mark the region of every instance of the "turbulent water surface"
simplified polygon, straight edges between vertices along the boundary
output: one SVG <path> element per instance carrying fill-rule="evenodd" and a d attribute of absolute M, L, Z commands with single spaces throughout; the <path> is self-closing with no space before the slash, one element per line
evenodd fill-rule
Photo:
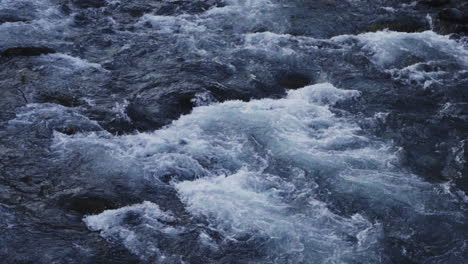
<path fill-rule="evenodd" d="M 5 263 L 313 263 L 393 263 L 397 264 L 468 263 L 468 241 L 468 52 L 467 37 L 468 5 L 463 1 L 319 0 L 0 0 L 0 255 Z"/>

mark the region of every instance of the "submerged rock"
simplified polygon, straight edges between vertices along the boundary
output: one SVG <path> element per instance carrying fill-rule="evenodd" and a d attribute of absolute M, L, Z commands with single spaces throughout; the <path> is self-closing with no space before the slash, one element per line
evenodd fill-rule
<path fill-rule="evenodd" d="M 8 22 L 10 23 L 17 22 L 25 22 L 29 20 L 28 18 L 24 18 L 20 16 L 14 14 L 10 14 L 0 13 L 0 24 Z"/>
<path fill-rule="evenodd" d="M 68 201 L 62 201 L 69 210 L 75 211 L 83 215 L 99 214 L 105 210 L 108 210 L 118 208 L 112 200 L 101 197 L 74 197 L 72 198 L 68 198 Z"/>
<path fill-rule="evenodd" d="M 279 85 L 288 89 L 295 89 L 304 87 L 311 84 L 313 82 L 312 81 L 309 76 L 303 74 L 297 73 L 279 73 L 277 78 L 278 80 Z"/>
<path fill-rule="evenodd" d="M 439 12 L 439 17 L 443 20 L 455 23 L 465 24 L 468 23 L 468 14 L 456 8 L 448 8 Z"/>
<path fill-rule="evenodd" d="M 450 3 L 452 1 L 448 0 L 421 0 L 417 2 L 425 5 L 432 6 L 436 7 L 446 5 Z"/>
<path fill-rule="evenodd" d="M 392 20 L 382 19 L 376 21 L 368 26 L 366 31 L 374 32 L 377 31 L 388 30 L 402 32 L 421 32 L 429 29 L 426 21 L 416 18 L 397 18 Z"/>
<path fill-rule="evenodd" d="M 139 130 L 154 130 L 168 124 L 182 115 L 190 113 L 190 112 L 195 105 L 194 103 L 195 95 L 198 93 L 204 92 L 204 90 L 195 86 L 195 89 L 190 83 L 186 84 L 181 83 L 171 87 L 156 87 L 151 89 L 147 89 L 137 94 L 133 100 L 130 103 L 127 110 L 128 115 Z"/>
<path fill-rule="evenodd" d="M 16 47 L 12 48 L 9 48 L 1 52 L 0 53 L 0 57 L 4 57 L 8 58 L 20 56 L 40 56 L 40 55 L 56 53 L 57 52 L 53 49 L 45 47 Z"/>
<path fill-rule="evenodd" d="M 72 3 L 77 6 L 81 8 L 98 8 L 103 7 L 107 5 L 107 1 L 105 0 L 71 0 Z"/>

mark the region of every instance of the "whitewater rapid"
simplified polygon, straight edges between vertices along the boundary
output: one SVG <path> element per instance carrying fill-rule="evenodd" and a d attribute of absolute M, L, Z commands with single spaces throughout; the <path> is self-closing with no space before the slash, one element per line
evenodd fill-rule
<path fill-rule="evenodd" d="M 144 182 L 156 189 L 168 184 L 175 189 L 189 216 L 188 222 L 181 221 L 171 210 L 164 211 L 153 202 L 145 202 L 85 217 L 84 221 L 91 230 L 99 231 L 107 239 L 120 241 L 131 251 L 147 261 L 151 260 L 162 263 L 179 260 L 184 257 L 172 253 L 166 241 L 183 243 L 184 236 L 198 226 L 199 247 L 211 254 L 227 251 L 231 247 L 248 246 L 253 257 L 248 258 L 247 263 L 379 263 L 388 261 L 382 249 L 384 233 L 412 237 L 414 228 L 433 216 L 449 217 L 454 223 L 463 223 L 464 218 L 449 192 L 444 192 L 443 186 L 426 183 L 409 173 L 398 169 L 398 150 L 364 133 L 350 117 L 334 115 L 328 107 L 342 100 L 352 100 L 360 95 L 358 91 L 337 89 L 327 82 L 288 92 L 286 98 L 253 100 L 249 102 L 230 101 L 197 107 L 190 114 L 183 116 L 166 127 L 154 132 L 123 136 L 113 136 L 103 133 L 80 134 L 71 136 L 56 133 L 54 148 L 63 150 L 63 156 L 78 152 L 87 159 L 87 165 L 104 172 L 118 168 L 133 182 Z"/>
<path fill-rule="evenodd" d="M 463 25 L 441 20 L 437 14 L 443 7 L 428 7 L 428 1 L 361 0 L 329 1 L 275 0 L 0 0 L 0 231 L 0 258 L 6 263 L 47 263 L 268 264 L 390 264 L 413 263 L 436 264 L 465 263 L 468 258 L 467 181 L 468 62 L 467 39 L 463 34 L 448 34 L 454 30 L 461 31 Z"/>

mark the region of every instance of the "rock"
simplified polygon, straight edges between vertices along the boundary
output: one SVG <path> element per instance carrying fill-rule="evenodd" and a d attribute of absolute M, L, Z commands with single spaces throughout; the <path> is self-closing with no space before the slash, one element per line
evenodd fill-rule
<path fill-rule="evenodd" d="M 27 56 L 38 56 L 46 54 L 56 53 L 56 51 L 50 48 L 44 47 L 13 47 L 15 48 L 10 48 L 5 50 L 0 53 L 0 57 L 8 57 Z"/>
<path fill-rule="evenodd" d="M 463 6 L 459 6 L 458 8 L 448 8 L 444 9 L 437 14 L 440 20 L 440 24 L 438 30 L 439 33 L 446 34 L 456 33 L 459 34 L 464 35 L 468 34 L 468 14 L 467 16 L 468 9 L 468 5 Z"/>
<path fill-rule="evenodd" d="M 168 124 L 173 120 L 177 119 L 180 115 L 187 114 L 191 111 L 194 106 L 193 100 L 198 92 L 205 92 L 199 87 L 194 87 L 187 83 L 182 83 L 181 86 L 164 88 L 160 87 L 157 87 L 140 92 L 130 103 L 127 110 L 127 114 L 135 124 L 138 129 L 145 130 L 156 129 Z"/>
<path fill-rule="evenodd" d="M 105 210 L 117 208 L 115 204 L 111 200 L 100 197 L 73 197 L 75 198 L 70 198 L 70 200 L 66 202 L 66 207 L 71 210 L 79 213 L 83 215 L 95 214 L 99 214 Z"/>
<path fill-rule="evenodd" d="M 310 84 L 311 84 L 312 80 L 307 76 L 303 74 L 299 73 L 285 73 L 287 74 L 282 74 L 278 76 L 278 81 L 279 85 L 288 89 L 296 89 L 304 87 Z"/>
<path fill-rule="evenodd" d="M 445 5 L 451 2 L 449 1 L 451 0 L 422 0 L 417 3 L 420 3 L 424 5 L 435 7 Z"/>
<path fill-rule="evenodd" d="M 106 0 L 72 0 L 72 3 L 76 6 L 80 8 L 98 8 L 106 6 L 107 4 Z"/>
<path fill-rule="evenodd" d="M 18 16 L 14 14 L 0 14 L 0 24 L 2 24 L 8 22 L 12 23 L 15 22 L 25 22 L 29 20 L 20 16 Z"/>
<path fill-rule="evenodd" d="M 468 23 L 468 15 L 460 10 L 456 8 L 446 8 L 439 12 L 439 18 L 442 20 L 448 21 L 454 23 L 458 23 L 463 24 Z"/>
<path fill-rule="evenodd" d="M 69 107 L 79 106 L 80 104 L 77 98 L 73 98 L 72 96 L 66 94 L 50 93 L 49 94 L 45 93 L 47 94 L 42 94 L 38 96 L 37 101 L 41 103 L 52 103 L 64 106 Z"/>
<path fill-rule="evenodd" d="M 373 32 L 388 29 L 392 31 L 405 32 L 420 32 L 428 30 L 426 21 L 414 18 L 408 17 L 400 17 L 392 19 L 384 19 L 376 20 L 376 22 L 371 24 L 367 27 L 367 31 Z"/>

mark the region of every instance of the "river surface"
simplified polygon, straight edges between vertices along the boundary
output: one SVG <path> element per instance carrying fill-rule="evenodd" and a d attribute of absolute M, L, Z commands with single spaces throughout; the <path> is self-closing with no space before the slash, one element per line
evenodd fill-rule
<path fill-rule="evenodd" d="M 316 0 L 0 0 L 0 255 L 5 263 L 100 263 L 223 264 L 227 263 L 328 264 L 459 264 L 468 263 L 468 40 L 463 19 L 467 19 L 468 4 L 458 1 Z"/>

